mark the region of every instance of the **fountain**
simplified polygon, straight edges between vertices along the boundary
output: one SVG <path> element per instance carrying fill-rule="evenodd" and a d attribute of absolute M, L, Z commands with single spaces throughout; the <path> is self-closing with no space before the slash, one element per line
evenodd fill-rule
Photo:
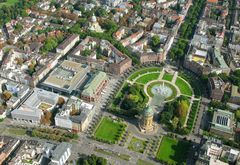
<path fill-rule="evenodd" d="M 163 98 L 167 98 L 171 96 L 173 92 L 171 88 L 169 86 L 165 85 L 164 81 L 163 83 L 154 85 L 152 88 L 152 90 L 151 90 L 154 95 L 159 95 L 165 97 Z"/>

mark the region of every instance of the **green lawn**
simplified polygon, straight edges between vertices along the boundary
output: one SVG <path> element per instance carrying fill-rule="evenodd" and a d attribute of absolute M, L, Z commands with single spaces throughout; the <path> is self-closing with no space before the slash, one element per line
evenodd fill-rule
<path fill-rule="evenodd" d="M 110 143 L 114 143 L 118 141 L 121 136 L 122 132 L 123 134 L 124 129 L 126 126 L 124 124 L 106 117 L 104 117 L 101 122 L 96 131 L 94 135 L 97 140 Z"/>
<path fill-rule="evenodd" d="M 179 141 L 179 140 L 168 137 L 163 137 L 160 147 L 157 154 L 157 159 L 171 165 L 179 164 L 183 163 L 186 164 L 186 161 L 188 153 L 190 147 L 190 143 L 189 143 L 185 141 Z"/>
<path fill-rule="evenodd" d="M 192 96 L 193 92 L 192 94 L 192 90 L 190 86 L 182 79 L 178 77 L 175 84 L 176 84 L 176 87 L 177 85 L 179 89 L 181 93 L 181 94 L 189 96 Z"/>
<path fill-rule="evenodd" d="M 138 165 L 153 165 L 153 164 L 147 161 L 140 159 L 138 159 L 137 164 Z"/>
<path fill-rule="evenodd" d="M 18 0 L 7 0 L 7 2 L 3 2 L 1 3 L 0 1 L 0 7 L 4 6 L 2 5 L 11 6 L 18 2 Z"/>
<path fill-rule="evenodd" d="M 160 73 L 150 73 L 146 75 L 144 75 L 140 77 L 136 80 L 137 83 L 146 84 L 151 81 L 153 80 L 157 80 L 159 76 Z"/>
<path fill-rule="evenodd" d="M 158 72 L 162 71 L 162 68 L 160 67 L 152 67 L 148 68 L 143 68 L 135 72 L 129 76 L 128 80 L 132 81 L 133 80 L 139 76 L 139 75 L 149 72 Z"/>
<path fill-rule="evenodd" d="M 173 75 L 168 73 L 165 73 L 162 79 L 168 81 L 172 81 L 173 77 Z"/>
<path fill-rule="evenodd" d="M 145 149 L 146 145 L 146 141 L 139 139 L 135 137 L 133 137 L 130 142 L 129 147 L 128 145 L 128 149 L 133 151 L 143 153 Z"/>
<path fill-rule="evenodd" d="M 18 128 L 8 128 L 7 131 L 8 133 L 18 135 L 26 135 L 27 130 L 26 129 Z"/>

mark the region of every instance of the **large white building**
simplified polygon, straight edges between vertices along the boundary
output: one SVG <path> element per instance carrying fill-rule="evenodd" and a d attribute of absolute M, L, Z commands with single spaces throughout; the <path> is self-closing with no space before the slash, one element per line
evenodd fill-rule
<path fill-rule="evenodd" d="M 58 99 L 60 95 L 47 91 L 37 88 L 35 88 L 33 92 L 25 102 L 18 108 L 14 109 L 11 113 L 13 120 L 31 123 L 38 124 L 40 123 L 42 115 L 43 115 L 43 111 L 50 111 L 54 108 L 58 101 Z"/>

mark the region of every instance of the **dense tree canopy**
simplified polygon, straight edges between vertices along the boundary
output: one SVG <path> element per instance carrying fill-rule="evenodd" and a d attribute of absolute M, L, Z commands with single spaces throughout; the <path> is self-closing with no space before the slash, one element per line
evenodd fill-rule
<path fill-rule="evenodd" d="M 80 158 L 77 164 L 80 165 L 105 165 L 107 164 L 107 160 L 101 157 L 99 157 L 95 155 L 91 155 L 84 158 Z"/>
<path fill-rule="evenodd" d="M 16 19 L 18 15 L 19 16 L 26 16 L 26 9 L 30 8 L 31 7 L 37 2 L 39 1 L 35 0 L 30 0 L 32 1 L 28 0 L 29 1 L 25 0 L 19 0 L 18 2 L 11 6 L 9 6 L 3 5 L 0 10 L 0 26 L 1 26 L 5 23 L 11 20 L 12 19 Z"/>

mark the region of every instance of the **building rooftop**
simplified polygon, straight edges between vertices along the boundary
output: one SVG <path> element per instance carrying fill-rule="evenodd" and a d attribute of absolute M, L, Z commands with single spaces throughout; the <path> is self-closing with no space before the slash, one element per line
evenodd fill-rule
<path fill-rule="evenodd" d="M 85 77 L 88 69 L 88 66 L 86 65 L 71 61 L 65 60 L 61 65 L 54 70 L 53 71 L 43 83 L 43 85 L 47 85 L 49 86 L 58 88 L 66 90 L 71 92 L 71 91 L 76 89 L 80 84 Z"/>
<path fill-rule="evenodd" d="M 225 84 L 223 80 L 219 77 L 210 77 L 209 80 L 211 85 L 212 91 L 213 89 L 217 89 L 224 90 L 225 88 Z"/>
<path fill-rule="evenodd" d="M 232 97 L 240 97 L 240 92 L 238 91 L 239 87 L 234 85 L 232 85 L 231 96 Z"/>
<path fill-rule="evenodd" d="M 62 50 L 66 48 L 72 41 L 73 40 L 78 37 L 80 37 L 76 34 L 73 34 L 71 35 L 64 40 L 57 48 L 58 49 L 62 49 Z"/>
<path fill-rule="evenodd" d="M 62 144 L 57 145 L 57 146 L 52 153 L 52 160 L 60 160 L 60 159 L 64 154 L 68 148 L 71 149 L 72 145 L 68 143 L 64 142 L 60 143 Z"/>
<path fill-rule="evenodd" d="M 103 80 L 107 79 L 107 74 L 104 72 L 99 71 L 99 72 L 96 73 L 88 82 L 85 86 L 83 91 L 82 94 L 83 95 L 88 96 L 92 97 L 91 96 L 95 95 L 95 91 L 96 93 L 98 86 L 99 88 L 100 82 L 101 84 Z"/>
<path fill-rule="evenodd" d="M 145 108 L 143 114 L 144 117 L 149 117 L 154 115 L 153 109 L 149 106 Z"/>
<path fill-rule="evenodd" d="M 219 67 L 222 68 L 228 68 L 228 66 L 223 58 L 223 56 L 221 54 L 220 50 L 216 49 L 214 49 L 214 53 L 217 60 L 219 64 Z"/>
<path fill-rule="evenodd" d="M 218 110 L 214 111 L 213 119 L 212 120 L 212 124 L 211 128 L 221 131 L 228 133 L 233 133 L 233 129 L 234 115 L 233 113 L 225 110 L 216 109 Z"/>
<path fill-rule="evenodd" d="M 47 110 L 51 110 L 56 104 L 58 100 L 59 96 L 60 95 L 47 91 L 43 90 L 39 88 L 35 88 L 33 92 L 25 102 L 18 108 L 12 111 L 11 114 L 22 115 L 36 117 L 40 118 L 42 114 L 42 111 Z M 44 108 L 45 107 L 47 108 Z"/>

